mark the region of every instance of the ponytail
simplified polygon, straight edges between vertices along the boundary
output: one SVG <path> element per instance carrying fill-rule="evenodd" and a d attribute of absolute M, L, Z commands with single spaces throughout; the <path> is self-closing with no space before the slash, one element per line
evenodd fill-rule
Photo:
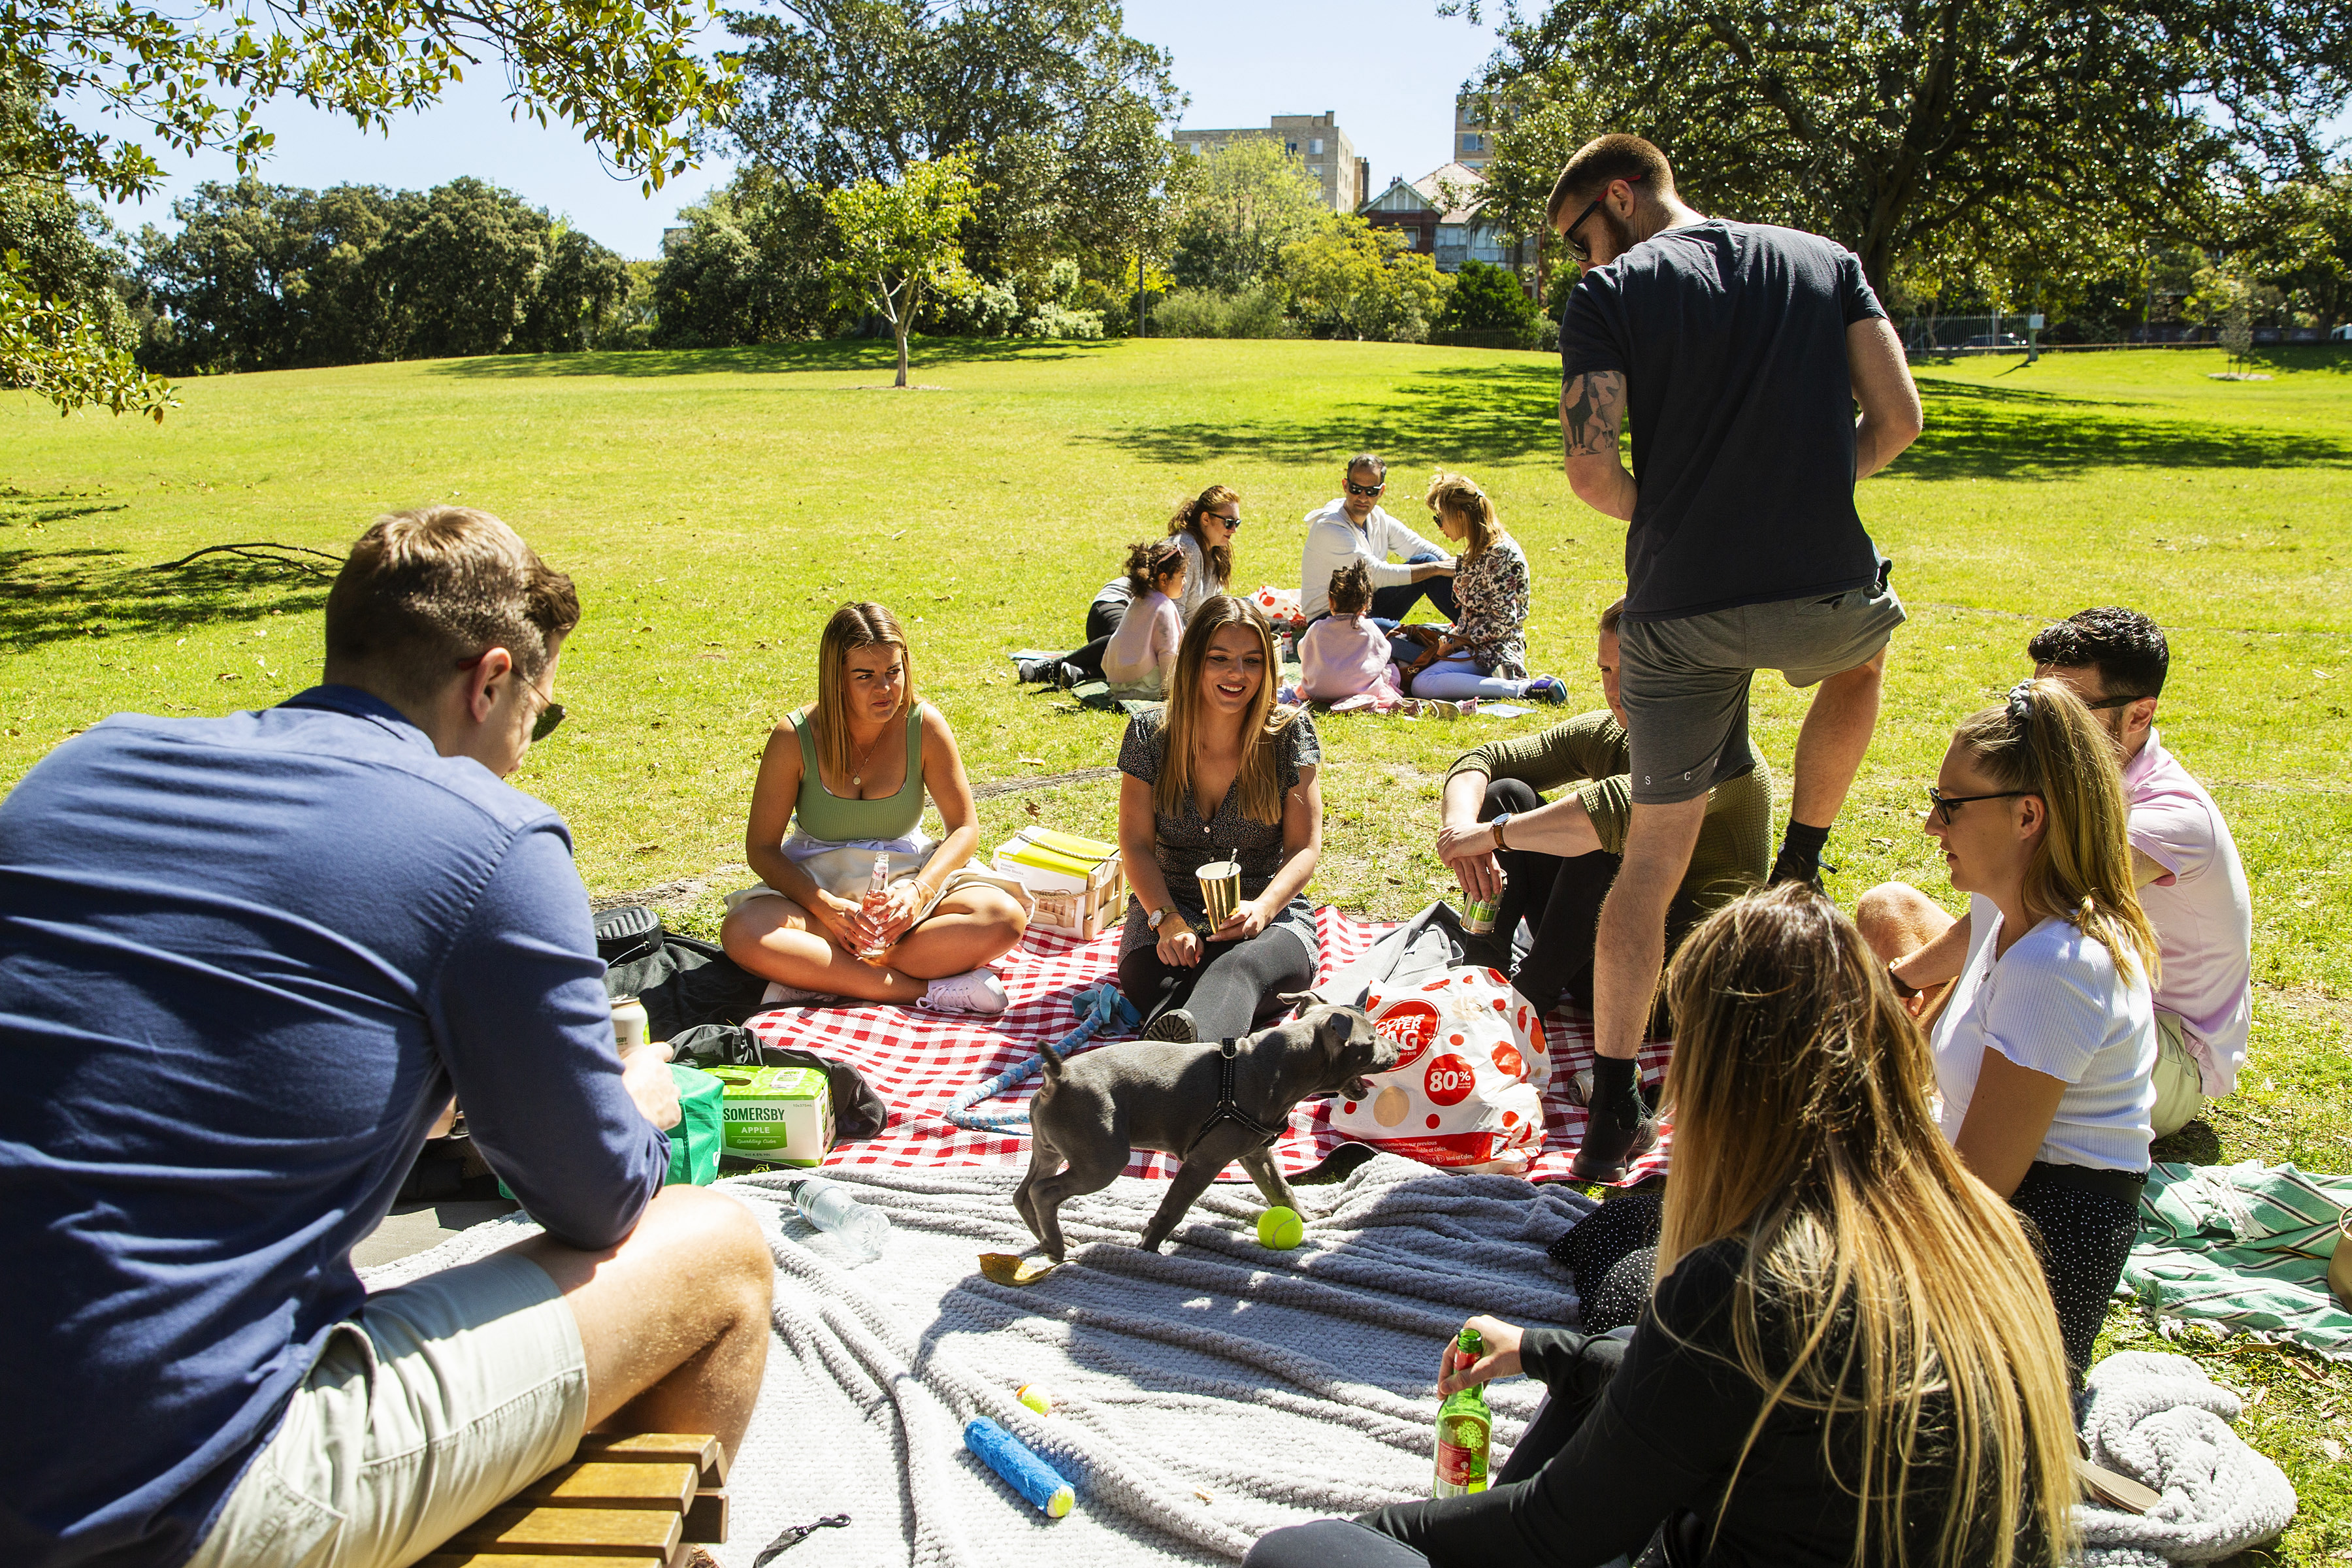
<path fill-rule="evenodd" d="M 1452 512 L 1466 522 L 1465 561 L 1483 555 L 1504 532 L 1495 505 L 1480 486 L 1466 476 L 1441 471 L 1433 475 L 1425 498 L 1433 513 Z"/>
<path fill-rule="evenodd" d="M 1125 568 L 1128 584 L 1135 599 L 1139 601 L 1156 589 L 1157 584 L 1172 569 L 1183 564 L 1183 552 L 1171 539 L 1157 540 L 1130 544 Z"/>

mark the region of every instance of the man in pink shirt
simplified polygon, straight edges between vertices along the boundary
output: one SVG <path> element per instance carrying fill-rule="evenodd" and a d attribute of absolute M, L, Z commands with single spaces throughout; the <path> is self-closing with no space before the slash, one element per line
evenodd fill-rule
<path fill-rule="evenodd" d="M 2140 901 L 2159 939 L 2160 972 L 2154 996 L 2159 1039 L 2154 1132 L 2166 1136 L 2191 1121 L 2205 1101 L 2230 1094 L 2245 1058 L 2251 1019 L 2251 900 L 2246 879 L 2228 826 L 2209 793 L 2160 742 L 2153 722 L 2168 668 L 2168 647 L 2160 627 L 2138 612 L 2112 606 L 2088 609 L 2036 633 L 2027 644 L 2039 677 L 2063 681 L 2102 719 L 2118 750 L 2129 806 L 2128 832 Z M 1856 919 L 1889 966 L 1900 992 L 1930 991 L 1956 974 L 1968 953 L 1969 921 L 1952 921 L 1912 889 L 1893 883 L 1864 895 Z"/>

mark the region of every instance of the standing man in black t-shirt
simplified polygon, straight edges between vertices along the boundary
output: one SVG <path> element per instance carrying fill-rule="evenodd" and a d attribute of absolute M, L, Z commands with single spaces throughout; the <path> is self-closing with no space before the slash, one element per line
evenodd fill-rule
<path fill-rule="evenodd" d="M 1906 616 L 1853 506 L 1853 482 L 1890 463 L 1920 432 L 1923 416 L 1902 349 L 1852 251 L 1802 231 L 1709 219 L 1679 199 L 1667 159 L 1648 141 L 1614 133 L 1580 148 L 1554 185 L 1547 217 L 1584 265 L 1563 316 L 1561 416 L 1567 478 L 1580 500 L 1628 524 L 1621 679 L 1629 731 L 1633 805 L 1622 868 L 1600 915 L 1595 971 L 1596 1087 L 1576 1176 L 1613 1182 L 1655 1131 L 1639 1099 L 1634 1059 L 1664 960 L 1664 916 L 1693 852 L 1711 787 L 1749 767 L 1746 710 L 1753 671 L 1776 668 L 1794 686 L 1819 685 L 1793 756 L 1792 813 L 1772 879 L 1817 880 L 1821 851 L 1874 730 L 1886 642 Z M 1631 418 L 1633 470 L 1620 461 L 1620 435 Z"/>

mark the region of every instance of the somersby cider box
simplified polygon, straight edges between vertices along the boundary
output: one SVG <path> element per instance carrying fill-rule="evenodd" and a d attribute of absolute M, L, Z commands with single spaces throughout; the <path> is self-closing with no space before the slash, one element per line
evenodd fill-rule
<path fill-rule="evenodd" d="M 834 1142 L 835 1123 L 828 1080 L 822 1071 L 794 1066 L 721 1067 L 707 1069 L 723 1084 L 723 1152 L 729 1156 L 769 1163 L 812 1167 L 820 1164 Z"/>

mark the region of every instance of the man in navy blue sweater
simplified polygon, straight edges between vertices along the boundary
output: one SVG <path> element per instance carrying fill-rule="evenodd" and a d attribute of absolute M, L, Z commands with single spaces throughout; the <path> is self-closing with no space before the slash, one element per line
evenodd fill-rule
<path fill-rule="evenodd" d="M 501 782 L 553 720 L 557 659 L 580 611 L 574 589 L 495 517 L 448 506 L 379 520 L 355 545 L 328 599 L 324 682 L 275 709 L 194 721 L 118 714 L 55 749 L 0 805 L 0 1562 L 33 1568 L 408 1563 L 569 1455 L 586 1428 L 709 1431 L 739 1440 L 765 1365 L 772 1258 L 750 1213 L 723 1195 L 661 1185 L 678 1104 L 661 1050 L 618 1057 L 586 900 L 557 813 Z M 455 1095 L 475 1141 L 546 1233 L 478 1262 L 369 1297 L 350 1263 Z"/>

